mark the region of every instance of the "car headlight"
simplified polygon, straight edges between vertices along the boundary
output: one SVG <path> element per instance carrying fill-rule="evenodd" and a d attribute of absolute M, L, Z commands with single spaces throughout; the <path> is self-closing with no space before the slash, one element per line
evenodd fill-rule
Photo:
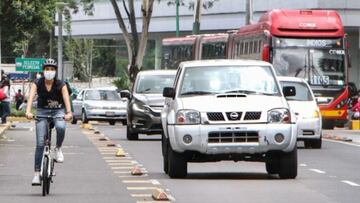
<path fill-rule="evenodd" d="M 302 118 L 305 119 L 320 118 L 320 112 L 317 110 L 313 110 L 315 111 L 310 111 L 308 112 L 303 114 Z"/>
<path fill-rule="evenodd" d="M 85 106 L 87 110 L 91 110 L 96 108 L 96 106 L 88 105 L 90 104 L 85 104 Z"/>
<path fill-rule="evenodd" d="M 144 113 L 149 113 L 151 112 L 151 108 L 147 105 L 142 105 L 138 103 L 134 103 L 133 107 L 135 111 L 146 112 Z"/>
<path fill-rule="evenodd" d="M 200 112 L 193 110 L 179 110 L 176 114 L 176 124 L 200 124 L 201 120 L 201 116 Z"/>
<path fill-rule="evenodd" d="M 284 108 L 280 108 L 278 109 L 273 109 L 269 111 L 268 112 L 268 122 L 271 123 L 290 123 L 291 121 L 291 116 L 289 110 Z"/>

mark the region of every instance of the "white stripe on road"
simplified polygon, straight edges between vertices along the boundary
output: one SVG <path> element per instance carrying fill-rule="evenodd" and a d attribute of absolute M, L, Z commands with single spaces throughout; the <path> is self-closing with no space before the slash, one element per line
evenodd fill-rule
<path fill-rule="evenodd" d="M 127 190 L 153 190 L 157 189 L 157 187 L 127 187 Z"/>
<path fill-rule="evenodd" d="M 148 176 L 148 174 L 144 174 L 140 176 L 127 175 L 123 175 L 117 176 L 120 178 L 135 178 L 133 179 L 138 178 L 140 178 Z"/>
<path fill-rule="evenodd" d="M 327 172 L 323 171 L 322 171 L 318 169 L 308 169 L 311 171 L 321 174 L 325 174 Z"/>
<path fill-rule="evenodd" d="M 304 167 L 308 166 L 306 165 L 308 164 L 302 164 L 304 163 L 300 164 L 299 165 L 299 166 Z"/>
<path fill-rule="evenodd" d="M 131 194 L 132 197 L 150 197 L 153 195 L 151 194 Z"/>
<path fill-rule="evenodd" d="M 342 180 L 341 182 L 345 183 L 352 186 L 359 187 L 360 185 L 356 183 L 346 180 Z"/>

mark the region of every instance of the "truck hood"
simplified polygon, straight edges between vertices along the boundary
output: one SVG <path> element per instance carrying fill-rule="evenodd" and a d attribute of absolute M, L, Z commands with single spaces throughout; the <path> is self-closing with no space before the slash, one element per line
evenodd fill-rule
<path fill-rule="evenodd" d="M 218 112 L 249 111 L 267 111 L 274 108 L 289 108 L 284 98 L 277 96 L 252 95 L 247 95 L 239 97 L 220 97 L 217 95 L 206 95 L 204 96 L 199 96 L 185 97 L 181 98 L 182 109 L 193 109 L 202 112 Z"/>

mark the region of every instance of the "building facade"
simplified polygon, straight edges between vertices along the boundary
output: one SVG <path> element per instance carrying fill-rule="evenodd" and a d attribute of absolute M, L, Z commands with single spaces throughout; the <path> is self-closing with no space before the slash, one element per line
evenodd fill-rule
<path fill-rule="evenodd" d="M 352 69 L 351 67 L 349 71 L 349 80 L 360 87 L 360 62 L 359 57 L 360 42 L 359 38 L 360 22 L 360 0 L 261 0 L 253 0 L 253 21 L 257 21 L 259 17 L 265 12 L 272 9 L 327 9 L 336 10 L 341 16 L 347 34 L 350 47 Z M 93 16 L 86 16 L 82 11 L 72 16 L 72 36 L 82 38 L 82 37 L 91 38 L 104 38 L 121 39 L 121 33 L 111 3 L 107 0 L 95 0 L 95 8 Z M 215 0 L 213 5 L 210 9 L 202 10 L 201 23 L 200 27 L 201 33 L 214 33 L 237 29 L 245 24 L 246 10 L 246 0 Z M 175 36 L 176 22 L 176 9 L 174 5 L 168 5 L 168 0 L 162 0 L 154 2 L 153 15 L 150 25 L 150 39 L 155 40 L 156 48 L 156 57 L 155 68 L 160 68 L 161 50 L 161 39 L 165 37 Z M 194 1 L 190 0 L 184 0 L 186 5 L 180 7 L 180 31 L 181 35 L 191 34 L 194 16 L 193 15 L 194 11 L 187 7 L 188 3 Z M 135 9 L 138 20 L 138 30 L 140 33 L 142 29 L 140 8 L 142 0 L 135 0 Z M 121 11 L 123 11 L 122 3 L 118 2 Z"/>

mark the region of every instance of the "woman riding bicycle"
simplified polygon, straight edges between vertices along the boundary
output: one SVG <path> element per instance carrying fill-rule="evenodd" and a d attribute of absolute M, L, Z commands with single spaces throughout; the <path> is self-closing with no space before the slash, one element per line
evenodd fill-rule
<path fill-rule="evenodd" d="M 53 59 L 47 59 L 43 65 L 43 76 L 35 81 L 31 86 L 30 93 L 26 110 L 26 116 L 29 120 L 33 118 L 33 114 L 31 113 L 32 105 L 36 93 L 37 95 L 37 115 L 43 117 L 50 116 L 54 118 L 54 125 L 56 129 L 57 139 L 56 138 L 55 160 L 60 163 L 64 162 L 64 157 L 62 153 L 61 148 L 64 138 L 66 125 L 65 121 L 71 121 L 72 115 L 68 91 L 64 81 L 57 79 L 57 62 Z M 35 174 L 31 185 L 40 185 L 40 175 L 42 156 L 44 148 L 44 137 L 47 132 L 47 119 L 40 119 L 36 121 L 36 139 L 35 162 Z"/>

